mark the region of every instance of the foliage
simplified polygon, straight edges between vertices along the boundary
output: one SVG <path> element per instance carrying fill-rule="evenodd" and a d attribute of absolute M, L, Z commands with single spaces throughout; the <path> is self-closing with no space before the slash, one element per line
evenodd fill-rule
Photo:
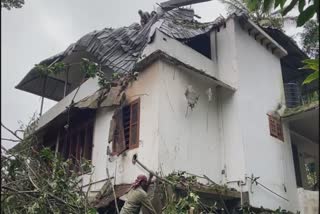
<path fill-rule="evenodd" d="M 94 78 L 99 71 L 98 70 L 99 68 L 97 63 L 93 62 L 86 58 L 82 58 L 81 65 L 81 71 L 85 74 L 87 78 Z"/>
<path fill-rule="evenodd" d="M 254 21 L 262 26 L 270 26 L 275 27 L 280 29 L 283 25 L 283 17 L 285 17 L 295 6 L 298 6 L 299 12 L 297 19 L 297 26 L 299 27 L 304 25 L 308 21 L 312 19 L 316 13 L 319 19 L 318 15 L 319 11 L 319 0 L 308 0 L 308 6 L 306 0 L 220 0 L 224 3 L 228 5 L 229 11 L 232 10 L 241 11 L 247 13 Z M 289 3 L 286 7 L 286 3 Z"/>
<path fill-rule="evenodd" d="M 11 10 L 13 8 L 21 8 L 24 4 L 25 3 L 24 0 L 1 0 L 1 8 L 6 8 L 4 9 Z"/>
<path fill-rule="evenodd" d="M 279 7 L 280 7 L 280 10 L 278 10 L 281 14 L 282 16 L 286 16 L 293 8 L 297 6 L 299 10 L 299 15 L 297 19 L 297 25 L 298 27 L 302 26 L 308 21 L 313 18 L 313 17 L 316 13 L 319 21 L 319 0 L 308 0 L 308 2 L 305 0 L 247 0 L 248 4 L 247 4 L 249 12 L 255 11 L 258 6 L 259 8 L 259 5 L 263 5 L 264 10 L 268 9 L 273 7 L 275 9 Z"/>
<path fill-rule="evenodd" d="M 112 84 L 112 82 L 120 79 L 121 78 L 126 77 L 124 76 L 131 77 L 128 79 L 136 79 L 137 74 L 136 73 L 132 74 L 130 73 L 122 74 L 114 72 L 109 78 L 106 74 L 106 73 L 101 70 L 101 66 L 98 64 L 86 58 L 82 58 L 80 63 L 74 63 L 80 65 L 80 71 L 84 74 L 83 79 L 84 80 L 90 78 L 98 78 L 98 83 L 100 87 L 105 88 L 110 88 Z M 56 75 L 67 70 L 67 68 L 72 65 L 61 62 L 57 62 L 48 66 L 47 65 L 39 64 L 35 65 L 35 70 L 42 76 L 52 75 Z"/>
<path fill-rule="evenodd" d="M 176 186 L 172 186 L 164 185 L 164 190 L 166 193 L 166 204 L 163 209 L 162 213 L 167 214 L 173 214 L 188 213 L 189 210 L 192 209 L 198 208 L 199 204 L 199 196 L 190 190 L 183 196 L 174 191 Z M 170 181 L 175 185 L 176 185 L 184 178 L 184 172 L 174 172 L 165 177 L 167 178 L 166 179 Z M 183 180 L 193 183 L 195 180 L 195 178 L 190 178 L 185 179 Z M 168 194 L 167 192 L 171 192 L 173 194 Z M 170 189 L 170 191 L 167 190 Z"/>
<path fill-rule="evenodd" d="M 177 172 L 173 172 L 166 176 L 166 179 L 173 182 L 174 183 L 178 183 L 182 182 L 190 184 L 194 184 L 198 181 L 197 180 L 195 176 L 187 176 L 185 171 L 179 171 Z"/>
<path fill-rule="evenodd" d="M 106 77 L 105 74 L 97 63 L 93 62 L 86 58 L 82 58 L 81 65 L 81 71 L 85 74 L 85 78 L 93 78 L 98 77 L 98 84 L 102 87 L 109 87 L 107 86 L 111 83 L 110 82 Z"/>
<path fill-rule="evenodd" d="M 303 68 L 300 69 L 309 69 L 315 71 L 312 74 L 308 75 L 306 79 L 303 82 L 303 84 L 308 84 L 314 81 L 319 79 L 319 63 L 318 59 L 306 59 L 308 60 L 304 60 L 303 63 L 305 64 Z"/>
<path fill-rule="evenodd" d="M 86 74 L 85 75 L 86 78 L 93 78 L 98 77 L 98 84 L 103 88 L 109 88 L 112 84 L 115 81 L 119 80 L 119 79 L 128 77 L 128 79 L 133 79 L 135 80 L 137 76 L 137 73 L 126 73 L 124 74 L 115 72 L 110 75 L 110 77 L 107 76 L 105 72 L 102 71 L 100 65 L 85 58 L 82 58 L 81 67 L 81 71 Z"/>
<path fill-rule="evenodd" d="M 204 204 L 200 199 L 200 196 L 193 189 L 193 187 L 197 187 L 199 184 L 195 175 L 188 176 L 185 171 L 180 171 L 176 172 L 173 172 L 165 177 L 175 185 L 169 187 L 168 185 L 164 186 L 164 190 L 166 197 L 166 205 L 164 206 L 163 213 L 166 214 L 180 214 L 189 213 L 192 209 L 192 213 L 215 213 L 219 210 L 217 206 L 217 202 L 212 203 L 214 204 L 208 205 Z M 179 184 L 186 188 L 184 190 L 180 190 L 176 188 Z M 171 196 L 168 192 L 172 192 Z"/>
<path fill-rule="evenodd" d="M 275 28 L 280 29 L 284 26 L 283 25 L 284 20 L 280 12 L 273 12 L 272 9 L 273 9 L 272 4 L 270 5 L 266 5 L 261 1 L 257 1 L 256 3 L 250 0 L 220 0 L 224 3 L 228 5 L 227 9 L 229 13 L 239 12 L 243 12 L 247 14 L 253 21 L 261 26 L 265 27 L 269 27 L 271 26 Z"/>
<path fill-rule="evenodd" d="M 2 147 L 1 158 L 1 213 L 18 213 L 56 213 L 87 213 L 85 214 L 95 213 L 94 209 L 90 208 L 87 200 L 86 193 L 81 190 L 80 184 L 79 175 L 75 169 L 75 164 L 70 160 L 63 160 L 58 154 L 57 156 L 48 148 L 42 148 L 38 143 L 32 133 L 28 133 L 22 142 L 20 142 L 21 146 L 10 151 L 6 150 Z M 90 163 L 86 161 L 82 161 L 77 164 L 81 173 L 84 168 L 90 167 Z"/>
<path fill-rule="evenodd" d="M 316 167 L 314 162 L 306 164 L 305 163 L 305 167 L 307 176 L 307 183 L 310 187 L 314 187 L 318 182 L 318 179 L 315 168 Z"/>
<path fill-rule="evenodd" d="M 189 191 L 185 197 L 172 197 L 171 200 L 168 201 L 166 206 L 164 210 L 163 209 L 163 214 L 177 214 L 188 213 L 188 212 L 190 209 L 194 210 L 198 210 L 200 205 L 199 204 L 199 196 L 193 192 Z"/>
<path fill-rule="evenodd" d="M 309 56 L 309 57 L 317 59 L 319 56 L 319 23 L 318 23 L 314 20 L 309 20 L 304 26 L 303 32 L 300 34 L 302 39 L 302 43 L 303 49 Z"/>
<path fill-rule="evenodd" d="M 39 64 L 35 65 L 35 70 L 42 76 L 44 76 L 52 74 L 56 75 L 57 74 L 65 70 L 66 66 L 65 64 L 61 62 L 58 62 L 48 66 Z"/>
<path fill-rule="evenodd" d="M 280 207 L 275 210 L 271 210 L 263 208 L 264 207 L 256 208 L 252 207 L 248 204 L 245 204 L 239 209 L 240 213 L 247 214 L 279 214 L 292 214 L 292 212 L 285 210 Z M 297 214 L 299 213 L 298 211 Z"/>

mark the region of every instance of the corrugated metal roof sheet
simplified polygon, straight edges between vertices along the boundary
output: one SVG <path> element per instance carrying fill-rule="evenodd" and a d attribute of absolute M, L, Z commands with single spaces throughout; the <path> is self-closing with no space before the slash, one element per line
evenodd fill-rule
<path fill-rule="evenodd" d="M 88 53 L 98 60 L 105 72 L 115 72 L 122 73 L 132 71 L 147 44 L 151 42 L 156 29 L 175 39 L 182 40 L 189 39 L 198 35 L 209 32 L 213 28 L 220 26 L 225 21 L 222 16 L 212 22 L 206 23 L 199 23 L 194 18 L 194 11 L 189 9 L 183 9 L 179 8 L 167 12 L 163 12 L 150 18 L 147 24 L 143 26 L 135 23 L 127 27 L 121 27 L 116 29 L 108 28 L 91 32 L 85 35 L 76 42 L 70 45 L 65 51 L 55 55 L 40 62 L 39 64 L 48 65 L 52 64 L 56 62 L 62 61 L 76 52 L 84 52 Z M 36 94 L 50 99 L 59 100 L 63 98 L 63 93 L 59 94 L 55 93 L 54 96 L 48 92 L 44 93 L 39 85 L 43 82 L 43 78 L 33 68 L 15 88 Z M 56 85 L 56 82 L 50 83 L 51 79 L 49 79 L 46 85 Z M 49 89 L 57 93 L 56 87 Z"/>
<path fill-rule="evenodd" d="M 225 19 L 222 17 L 218 17 L 215 21 L 206 23 L 202 23 L 198 22 L 192 17 L 195 15 L 188 10 L 184 9 L 179 9 L 181 10 L 172 10 L 168 12 L 165 13 L 161 19 L 163 22 L 159 28 L 160 31 L 166 34 L 171 37 L 179 40 L 188 39 L 196 36 L 202 34 L 209 32 L 212 28 L 217 27 L 224 23 Z"/>
<path fill-rule="evenodd" d="M 151 39 L 152 35 L 154 32 L 154 28 L 158 28 L 162 32 L 173 38 L 182 40 L 194 37 L 198 35 L 203 34 L 220 25 L 224 22 L 224 18 L 220 17 L 213 22 L 205 23 L 199 23 L 193 18 L 194 14 L 192 10 L 182 9 L 176 9 L 152 17 L 145 26 L 141 27 L 141 25 L 135 23 L 127 27 L 123 27 L 115 29 L 110 28 L 106 28 L 99 31 L 94 31 L 87 34 L 81 38 L 75 43 L 70 45 L 65 51 L 42 61 L 40 64 L 46 64 L 48 65 L 55 61 L 59 61 L 73 52 L 78 51 L 87 51 L 96 57 L 103 66 L 107 66 L 116 72 L 124 72 L 132 70 L 144 48 Z"/>

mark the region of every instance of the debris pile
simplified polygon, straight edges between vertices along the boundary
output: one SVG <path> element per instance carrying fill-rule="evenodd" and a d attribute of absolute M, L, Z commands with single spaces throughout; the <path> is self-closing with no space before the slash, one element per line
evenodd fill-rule
<path fill-rule="evenodd" d="M 233 209 L 236 207 L 227 207 L 225 201 L 231 198 L 225 197 L 229 192 L 239 193 L 234 189 L 230 189 L 226 186 L 222 186 L 208 180 L 208 184 L 204 184 L 198 181 L 198 178 L 206 178 L 200 176 L 190 175 L 186 172 L 182 171 L 183 172 L 174 172 L 165 177 L 165 179 L 173 183 L 173 185 L 164 185 L 162 186 L 165 197 L 165 204 L 162 210 L 164 214 L 165 213 L 171 214 L 176 213 L 213 213 L 222 212 L 231 208 Z M 234 200 L 239 200 L 238 196 L 231 199 Z"/>

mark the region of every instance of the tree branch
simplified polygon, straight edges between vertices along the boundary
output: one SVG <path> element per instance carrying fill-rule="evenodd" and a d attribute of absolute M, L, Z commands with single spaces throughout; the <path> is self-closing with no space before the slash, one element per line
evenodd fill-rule
<path fill-rule="evenodd" d="M 1 121 L 1 126 L 4 128 L 14 136 L 21 141 L 24 139 L 21 138 L 14 132 L 5 126 L 4 126 L 2 122 Z"/>
<path fill-rule="evenodd" d="M 50 193 L 47 193 L 48 195 L 60 202 L 64 204 L 73 208 L 79 209 L 79 207 L 71 204 L 69 203 L 68 203 L 62 199 Z"/>
<path fill-rule="evenodd" d="M 36 193 L 40 192 L 36 190 L 24 191 L 20 191 L 9 187 L 3 186 L 1 188 L 9 190 L 20 194 Z"/>
<path fill-rule="evenodd" d="M 293 9 L 293 8 L 298 2 L 298 0 L 292 0 L 290 4 L 285 8 L 284 9 L 282 13 L 283 17 L 284 16 Z"/>
<path fill-rule="evenodd" d="M 7 153 L 9 153 L 8 150 L 1 145 L 1 149 L 5 151 Z"/>
<path fill-rule="evenodd" d="M 1 138 L 1 140 L 13 142 L 20 142 L 20 140 L 17 140 L 5 138 Z"/>

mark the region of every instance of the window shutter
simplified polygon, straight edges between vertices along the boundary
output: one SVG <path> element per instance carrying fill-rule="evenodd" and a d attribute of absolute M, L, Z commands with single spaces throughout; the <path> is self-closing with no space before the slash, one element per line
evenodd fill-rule
<path fill-rule="evenodd" d="M 112 132 L 113 133 L 112 142 L 112 154 L 114 155 L 118 155 L 124 151 L 125 149 L 126 151 L 126 146 L 124 136 L 123 123 L 122 114 L 122 110 L 120 110 L 116 112 L 113 118 L 115 124 Z"/>
<path fill-rule="evenodd" d="M 279 119 L 276 119 L 277 133 L 278 139 L 281 139 L 279 140 L 284 141 L 284 139 L 282 127 L 281 118 L 277 118 Z"/>
<path fill-rule="evenodd" d="M 268 115 L 269 121 L 269 123 L 270 135 L 274 137 L 280 139 L 278 140 L 284 141 L 282 126 L 281 119 L 272 115 Z"/>
<path fill-rule="evenodd" d="M 125 141 L 124 132 L 123 126 L 122 123 L 122 119 L 121 122 L 119 132 L 119 143 L 118 150 L 117 154 L 119 155 L 127 149 Z"/>
<path fill-rule="evenodd" d="M 108 143 L 112 142 L 114 138 L 114 131 L 115 133 L 117 123 L 116 122 L 116 112 L 115 112 L 110 122 L 109 132 Z"/>
<path fill-rule="evenodd" d="M 136 148 L 139 146 L 139 139 L 140 113 L 140 99 L 135 100 L 130 106 L 130 125 L 129 144 L 129 149 Z"/>

